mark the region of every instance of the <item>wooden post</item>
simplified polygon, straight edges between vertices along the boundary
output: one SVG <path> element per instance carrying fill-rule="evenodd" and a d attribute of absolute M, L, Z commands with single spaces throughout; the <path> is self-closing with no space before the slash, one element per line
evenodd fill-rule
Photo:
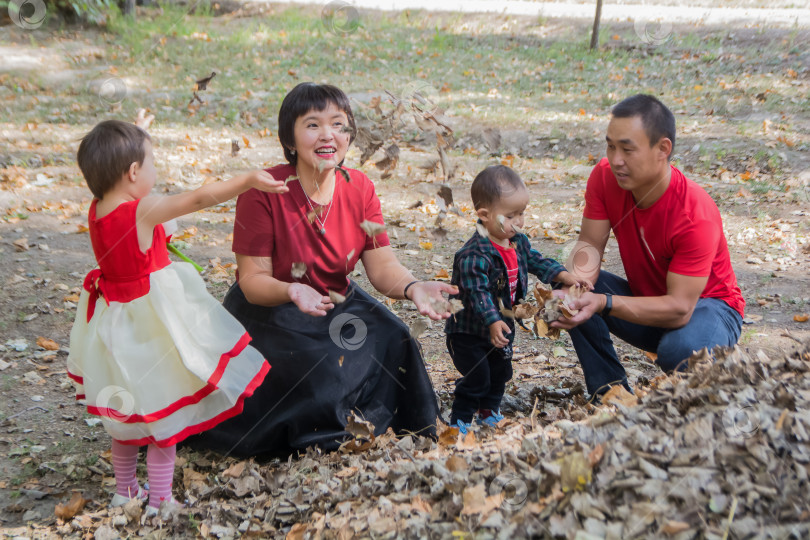
<path fill-rule="evenodd" d="M 602 0 L 597 0 L 596 10 L 592 33 L 590 44 L 590 50 L 598 49 L 599 43 L 599 34 L 601 14 L 602 4 Z"/>

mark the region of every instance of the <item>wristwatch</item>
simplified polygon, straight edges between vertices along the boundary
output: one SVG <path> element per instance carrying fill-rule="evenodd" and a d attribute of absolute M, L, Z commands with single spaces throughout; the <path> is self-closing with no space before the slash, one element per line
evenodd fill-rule
<path fill-rule="evenodd" d="M 613 305 L 612 299 L 613 295 L 609 293 L 605 293 L 606 301 L 605 306 L 600 313 L 601 317 L 605 317 L 609 315 L 612 309 L 612 303 Z"/>

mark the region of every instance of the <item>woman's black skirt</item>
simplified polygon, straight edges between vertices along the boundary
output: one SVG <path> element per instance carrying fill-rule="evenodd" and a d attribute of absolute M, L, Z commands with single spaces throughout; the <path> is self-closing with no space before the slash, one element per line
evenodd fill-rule
<path fill-rule="evenodd" d="M 345 303 L 337 304 L 324 318 L 304 314 L 292 303 L 274 307 L 257 306 L 248 302 L 237 283 L 233 285 L 224 300 L 224 305 L 244 326 L 253 339 L 251 344 L 263 354 L 271 366 L 265 381 L 245 403 L 242 413 L 188 440 L 189 445 L 239 457 L 284 455 L 313 446 L 332 451 L 351 436 L 343 429 L 352 411 L 373 424 L 377 436 L 391 427 L 398 434 L 415 433 L 434 437 L 438 408 L 436 398 L 425 368 L 418 344 L 410 335 L 408 327 L 382 304 L 351 282 Z"/>

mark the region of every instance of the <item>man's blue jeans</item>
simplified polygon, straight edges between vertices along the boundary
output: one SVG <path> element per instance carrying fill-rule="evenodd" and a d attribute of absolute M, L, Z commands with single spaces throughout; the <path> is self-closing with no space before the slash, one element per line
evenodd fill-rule
<path fill-rule="evenodd" d="M 592 395 L 604 393 L 610 385 L 620 383 L 630 390 L 625 370 L 617 356 L 610 333 L 638 348 L 658 355 L 656 362 L 664 371 L 683 370 L 687 367 L 685 360 L 695 351 L 706 347 L 710 350 L 717 345 L 731 346 L 737 343 L 741 333 L 742 319 L 739 313 L 720 299 L 700 298 L 689 322 L 681 328 L 671 329 L 640 325 L 610 316 L 603 318 L 597 314 L 584 323 L 568 331 L 584 373 L 588 393 Z M 593 292 L 598 293 L 610 293 L 622 296 L 633 296 L 627 281 L 602 269 Z"/>

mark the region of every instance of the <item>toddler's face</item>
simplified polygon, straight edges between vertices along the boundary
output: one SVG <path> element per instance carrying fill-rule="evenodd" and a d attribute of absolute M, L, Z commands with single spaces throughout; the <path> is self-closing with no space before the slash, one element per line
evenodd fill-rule
<path fill-rule="evenodd" d="M 484 211 L 479 213 L 481 219 L 493 241 L 503 246 L 508 246 L 510 240 L 517 232 L 514 227 L 522 228 L 524 223 L 524 214 L 529 198 L 526 188 L 520 188 L 503 194 L 500 200 Z"/>

